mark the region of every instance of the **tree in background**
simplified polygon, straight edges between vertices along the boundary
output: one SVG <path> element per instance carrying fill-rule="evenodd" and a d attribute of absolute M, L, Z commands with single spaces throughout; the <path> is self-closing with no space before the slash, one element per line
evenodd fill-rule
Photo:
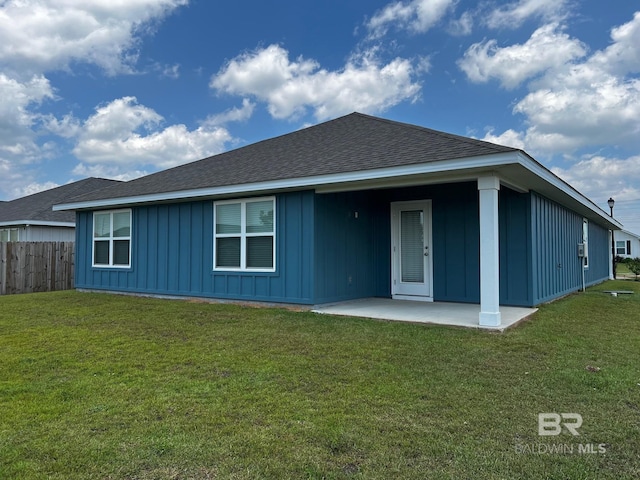
<path fill-rule="evenodd" d="M 632 259 L 627 260 L 627 266 L 630 271 L 635 274 L 636 278 L 635 277 L 636 282 L 638 279 L 638 275 L 640 275 L 640 258 L 637 257 Z"/>

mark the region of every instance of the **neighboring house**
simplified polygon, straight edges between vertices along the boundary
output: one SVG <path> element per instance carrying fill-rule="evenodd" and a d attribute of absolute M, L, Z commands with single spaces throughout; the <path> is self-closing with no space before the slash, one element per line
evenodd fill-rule
<path fill-rule="evenodd" d="M 618 230 L 614 232 L 615 246 L 615 251 L 616 255 L 625 258 L 633 258 L 640 257 L 640 236 L 625 230 Z"/>
<path fill-rule="evenodd" d="M 77 210 L 76 288 L 314 305 L 366 297 L 388 297 L 411 300 L 480 303 L 480 325 L 501 325 L 500 305 L 534 306 L 582 288 L 583 271 L 588 286 L 611 276 L 611 230 L 622 228 L 620 223 L 521 150 L 360 114 L 354 114 L 104 189 L 53 208 L 58 211 Z M 580 243 L 587 243 L 588 258 L 577 257 Z"/>
<path fill-rule="evenodd" d="M 75 197 L 92 192 L 120 182 L 97 178 L 89 178 L 10 201 L 0 203 L 0 242 L 15 241 L 75 241 L 75 223 L 76 217 L 74 212 L 60 211 L 54 212 L 51 207 L 55 204 L 69 201 Z"/>

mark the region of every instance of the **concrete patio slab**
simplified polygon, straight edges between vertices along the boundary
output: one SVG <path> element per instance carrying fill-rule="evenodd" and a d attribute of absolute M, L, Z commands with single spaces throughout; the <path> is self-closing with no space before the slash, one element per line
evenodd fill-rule
<path fill-rule="evenodd" d="M 314 307 L 313 312 L 324 314 L 371 318 L 375 319 L 443 325 L 498 331 L 502 331 L 516 324 L 536 312 L 536 308 L 501 306 L 501 325 L 496 327 L 482 326 L 478 324 L 480 309 L 479 304 L 471 304 L 440 302 L 425 302 L 405 300 L 395 300 L 383 298 L 367 298 L 330 304 L 318 305 Z"/>

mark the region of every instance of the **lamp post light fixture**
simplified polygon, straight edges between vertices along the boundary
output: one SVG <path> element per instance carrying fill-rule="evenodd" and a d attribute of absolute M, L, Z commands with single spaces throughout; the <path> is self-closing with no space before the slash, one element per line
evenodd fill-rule
<path fill-rule="evenodd" d="M 613 278 L 616 279 L 616 263 L 615 259 L 616 257 L 615 248 L 614 231 L 612 228 L 611 232 L 612 254 L 612 270 Z M 610 215 L 613 219 L 613 210 L 615 201 L 611 196 L 607 202 L 607 203 L 610 208 Z"/>

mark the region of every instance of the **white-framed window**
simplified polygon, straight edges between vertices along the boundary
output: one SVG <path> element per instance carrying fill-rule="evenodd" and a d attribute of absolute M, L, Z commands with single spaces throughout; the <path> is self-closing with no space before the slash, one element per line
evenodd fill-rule
<path fill-rule="evenodd" d="M 257 198 L 214 202 L 214 270 L 257 271 L 275 271 L 276 242 L 275 225 L 276 220 L 275 207 L 275 197 Z"/>
<path fill-rule="evenodd" d="M 582 238 L 584 246 L 584 250 L 583 265 L 585 269 L 589 267 L 588 252 L 588 238 L 589 226 L 588 219 L 584 218 L 583 219 L 583 231 Z"/>
<path fill-rule="evenodd" d="M 19 228 L 4 228 L 0 230 L 0 242 L 15 242 L 19 241 Z"/>
<path fill-rule="evenodd" d="M 131 246 L 132 214 L 130 209 L 120 210 L 98 212 L 94 212 L 93 217 L 93 261 L 92 263 L 94 267 L 108 267 L 125 268 L 131 266 Z"/>
<path fill-rule="evenodd" d="M 629 240 L 624 240 L 620 241 L 616 241 L 616 255 L 630 255 L 632 254 L 631 249 L 631 241 Z"/>

